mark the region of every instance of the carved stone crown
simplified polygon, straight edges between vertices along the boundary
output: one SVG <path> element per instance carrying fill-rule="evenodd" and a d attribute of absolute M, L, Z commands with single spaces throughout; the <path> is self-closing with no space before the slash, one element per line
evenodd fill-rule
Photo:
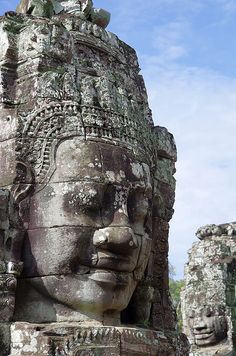
<path fill-rule="evenodd" d="M 131 150 L 136 154 L 151 158 L 154 152 L 155 133 L 150 123 L 137 114 L 135 120 L 110 110 L 101 109 L 100 107 L 84 106 L 72 101 L 66 101 L 62 102 L 52 102 L 46 106 L 35 111 L 26 117 L 22 114 L 20 129 L 20 137 L 18 146 L 19 156 L 19 160 L 25 161 L 34 166 L 37 182 L 44 182 L 49 179 L 54 169 L 51 160 L 54 151 L 59 142 L 66 138 L 78 136 L 85 140 L 100 140 L 125 147 Z"/>
<path fill-rule="evenodd" d="M 218 237 L 225 236 L 235 236 L 236 234 L 236 222 L 233 222 L 224 224 L 217 225 L 213 224 L 209 225 L 204 225 L 206 226 L 201 227 L 197 230 L 196 235 L 200 240 L 205 240 L 203 239 L 208 238 L 213 236 Z"/>
<path fill-rule="evenodd" d="M 168 133 L 166 129 L 154 127 L 145 87 L 138 63 L 135 51 L 116 37 L 95 24 L 72 15 L 68 16 L 62 14 L 50 20 L 41 17 L 18 15 L 4 19 L 11 24 L 7 28 L 7 34 L 15 39 L 11 43 L 16 71 L 13 78 L 16 82 L 14 91 L 11 90 L 10 84 L 6 84 L 0 95 L 2 106 L 9 106 L 13 101 L 16 109 L 17 135 L 16 141 L 17 159 L 23 167 L 15 183 L 30 181 L 24 174 L 26 167 L 32 168 L 36 183 L 47 183 L 55 169 L 55 151 L 60 142 L 71 137 L 77 137 L 82 140 L 90 140 L 101 141 L 127 148 L 151 166 L 156 166 L 157 156 L 176 161 L 176 149 L 173 136 Z M 5 83 L 10 83 L 7 70 L 3 75 Z M 32 70 L 29 74 L 29 69 L 33 64 Z"/>

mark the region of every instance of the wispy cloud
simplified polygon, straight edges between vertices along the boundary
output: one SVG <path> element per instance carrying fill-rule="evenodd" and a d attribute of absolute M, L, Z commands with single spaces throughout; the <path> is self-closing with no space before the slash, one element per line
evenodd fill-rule
<path fill-rule="evenodd" d="M 189 24 L 186 21 L 180 20 L 177 21 L 169 22 L 162 26 L 154 27 L 153 31 L 150 37 L 150 41 L 152 42 L 153 47 L 157 50 L 159 55 L 158 58 L 159 62 L 163 62 L 176 60 L 185 56 L 188 54 L 187 46 L 186 41 L 190 28 Z"/>
<path fill-rule="evenodd" d="M 223 10 L 227 12 L 232 14 L 236 12 L 236 4 L 235 0 L 218 0 L 219 5 L 222 6 Z"/>
<path fill-rule="evenodd" d="M 174 134 L 179 152 L 177 167 L 177 191 L 174 217 L 171 224 L 170 257 L 175 263 L 179 277 L 183 271 L 183 265 L 187 258 L 186 252 L 195 239 L 194 233 L 199 226 L 210 223 L 221 223 L 236 220 L 235 211 L 236 192 L 235 183 L 236 169 L 235 165 L 236 157 L 236 144 L 235 140 L 236 126 L 236 78 L 229 78 L 211 70 L 174 65 L 164 67 L 156 66 L 155 58 L 147 58 L 143 60 L 145 64 L 143 70 L 148 88 L 150 103 L 157 124 L 165 126 Z"/>
<path fill-rule="evenodd" d="M 94 1 L 95 5 L 110 9 L 113 15 L 112 23 L 110 27 L 112 32 L 119 33 L 122 39 L 132 38 L 135 34 L 141 34 L 150 31 L 154 24 L 159 25 L 163 24 L 168 17 L 172 14 L 176 17 L 185 16 L 199 12 L 205 5 L 201 0 L 197 1 L 193 0 L 144 0 L 130 0 L 124 1 L 110 0 L 108 3 L 107 0 Z"/>

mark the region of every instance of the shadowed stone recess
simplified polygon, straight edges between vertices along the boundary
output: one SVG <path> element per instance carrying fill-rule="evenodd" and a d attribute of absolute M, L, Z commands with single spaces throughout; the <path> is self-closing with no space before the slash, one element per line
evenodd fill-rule
<path fill-rule="evenodd" d="M 165 128 L 154 125 L 145 87 L 135 51 L 105 29 L 110 17 L 105 10 L 94 8 L 91 0 L 78 1 L 21 0 L 16 12 L 9 12 L 0 18 L 0 156 L 1 173 L 0 178 L 0 217 L 1 249 L 0 292 L 3 307 L 0 316 L 4 355 L 131 355 L 188 355 L 188 344 L 184 336 L 176 333 L 176 316 L 171 304 L 168 282 L 168 244 L 169 222 L 172 216 L 175 196 L 175 178 L 176 147 L 173 137 Z"/>
<path fill-rule="evenodd" d="M 201 241 L 194 244 L 192 248 L 189 252 L 189 260 L 185 268 L 185 286 L 182 292 L 181 299 L 183 318 L 183 329 L 191 344 L 191 355 L 196 356 L 200 355 L 209 356 L 217 355 L 226 356 L 230 356 L 235 355 L 236 346 L 235 339 L 236 326 L 235 319 L 235 306 L 236 301 L 235 297 L 236 275 L 236 223 L 228 223 L 219 225 L 207 225 L 199 228 L 196 234 Z"/>

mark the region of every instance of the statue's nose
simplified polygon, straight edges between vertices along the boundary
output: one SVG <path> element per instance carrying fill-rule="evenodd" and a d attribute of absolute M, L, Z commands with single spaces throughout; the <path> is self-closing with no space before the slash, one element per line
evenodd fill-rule
<path fill-rule="evenodd" d="M 136 237 L 133 232 L 133 230 L 129 227 L 112 226 L 95 231 L 93 238 L 93 244 L 98 248 L 109 250 L 116 253 L 127 254 L 134 249 L 138 248 L 138 242 Z"/>

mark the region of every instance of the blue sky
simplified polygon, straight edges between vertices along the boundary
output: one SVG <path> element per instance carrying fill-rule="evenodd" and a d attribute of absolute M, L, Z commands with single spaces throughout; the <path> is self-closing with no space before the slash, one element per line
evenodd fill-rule
<path fill-rule="evenodd" d="M 150 105 L 153 111 L 155 124 L 167 127 L 174 134 L 178 149 L 177 178 L 177 187 L 175 208 L 176 212 L 171 223 L 170 242 L 170 261 L 175 266 L 178 278 L 182 277 L 184 264 L 187 260 L 187 251 L 196 240 L 195 233 L 198 227 L 210 223 L 221 223 L 236 221 L 235 203 L 236 199 L 236 74 L 236 0 L 94 0 L 94 5 L 109 10 L 112 14 L 112 19 L 108 29 L 137 50 L 142 71 L 148 89 Z M 17 1 L 0 0 L 0 13 L 15 8 Z"/>

